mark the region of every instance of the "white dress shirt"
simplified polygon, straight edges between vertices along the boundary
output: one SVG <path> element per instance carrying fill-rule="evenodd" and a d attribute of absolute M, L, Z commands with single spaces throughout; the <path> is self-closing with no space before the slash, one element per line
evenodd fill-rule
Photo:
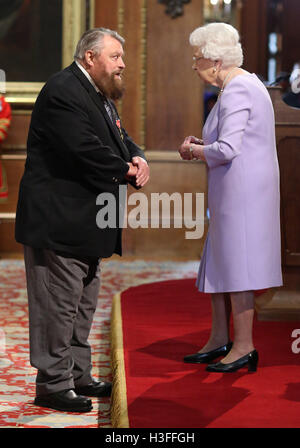
<path fill-rule="evenodd" d="M 94 81 L 90 75 L 82 65 L 76 60 L 75 61 L 75 62 L 80 69 L 90 82 L 92 84 L 98 94 L 99 92 L 101 93 L 99 89 L 96 85 Z"/>

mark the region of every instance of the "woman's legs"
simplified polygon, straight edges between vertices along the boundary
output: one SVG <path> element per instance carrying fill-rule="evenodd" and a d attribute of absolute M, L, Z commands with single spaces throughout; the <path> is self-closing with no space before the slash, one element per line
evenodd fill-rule
<path fill-rule="evenodd" d="M 231 308 L 230 297 L 228 293 L 217 293 L 211 295 L 212 317 L 212 325 L 210 337 L 208 341 L 204 347 L 198 353 L 205 353 L 220 347 L 228 343 L 230 338 L 229 337 L 229 325 Z"/>
<path fill-rule="evenodd" d="M 252 335 L 254 311 L 254 295 L 253 291 L 244 291 L 242 292 L 238 292 L 230 293 L 234 328 L 234 343 L 232 348 L 226 357 L 222 359 L 222 363 L 230 363 L 235 361 L 245 355 L 254 350 Z"/>

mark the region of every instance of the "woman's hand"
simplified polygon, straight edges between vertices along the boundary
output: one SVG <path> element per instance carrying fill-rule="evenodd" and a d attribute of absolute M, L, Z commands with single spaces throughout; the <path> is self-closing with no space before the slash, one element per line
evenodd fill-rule
<path fill-rule="evenodd" d="M 203 145 L 195 144 L 190 144 L 190 149 L 192 156 L 193 159 L 200 160 L 206 162 L 206 159 L 204 153 L 204 147 Z"/>
<path fill-rule="evenodd" d="M 185 141 L 190 144 L 191 143 L 193 143 L 203 145 L 203 140 L 198 138 L 194 136 L 190 136 L 186 137 Z"/>
<path fill-rule="evenodd" d="M 203 151 L 203 140 L 196 138 L 198 137 L 191 136 L 187 136 L 189 137 L 186 137 L 182 145 L 180 146 L 179 151 L 180 155 L 183 160 L 190 160 L 197 159 L 205 161 L 205 157 Z"/>

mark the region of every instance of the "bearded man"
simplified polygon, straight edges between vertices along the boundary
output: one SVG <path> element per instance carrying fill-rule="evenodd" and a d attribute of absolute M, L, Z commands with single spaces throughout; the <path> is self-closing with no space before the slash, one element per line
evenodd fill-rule
<path fill-rule="evenodd" d="M 142 150 L 131 140 L 122 126 L 113 101 L 121 97 L 124 91 L 122 75 L 124 69 L 123 50 L 124 39 L 114 31 L 98 28 L 85 32 L 77 46 L 72 65 L 51 77 L 40 92 L 33 111 L 28 138 L 27 157 L 24 174 L 21 181 L 16 219 L 16 240 L 24 245 L 24 250 L 29 306 L 30 358 L 32 365 L 37 368 L 35 405 L 66 411 L 85 412 L 92 410 L 91 396 L 108 396 L 111 392 L 111 383 L 94 380 L 91 374 L 91 349 L 88 339 L 98 298 L 100 282 L 99 271 L 100 260 L 116 253 L 121 255 L 121 228 L 98 228 L 96 218 L 99 208 L 96 200 L 99 194 L 108 192 L 114 195 L 119 207 L 119 186 L 129 181 L 139 188 L 145 185 L 149 178 L 149 168 Z"/>

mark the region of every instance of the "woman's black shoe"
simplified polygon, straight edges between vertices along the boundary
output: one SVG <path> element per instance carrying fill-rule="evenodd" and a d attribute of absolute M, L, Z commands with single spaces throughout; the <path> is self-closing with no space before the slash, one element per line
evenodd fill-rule
<path fill-rule="evenodd" d="M 213 360 L 221 356 L 224 356 L 228 354 L 232 347 L 233 343 L 229 341 L 229 343 L 216 349 L 210 351 L 205 353 L 197 353 L 185 356 L 183 359 L 185 363 L 208 363 Z"/>
<path fill-rule="evenodd" d="M 206 371 L 213 372 L 220 372 L 224 373 L 229 372 L 234 372 L 238 370 L 243 367 L 248 366 L 248 372 L 254 372 L 257 370 L 258 358 L 258 353 L 255 349 L 253 351 L 235 361 L 231 363 L 227 363 L 227 364 L 220 362 L 214 364 L 210 364 L 206 367 Z"/>

